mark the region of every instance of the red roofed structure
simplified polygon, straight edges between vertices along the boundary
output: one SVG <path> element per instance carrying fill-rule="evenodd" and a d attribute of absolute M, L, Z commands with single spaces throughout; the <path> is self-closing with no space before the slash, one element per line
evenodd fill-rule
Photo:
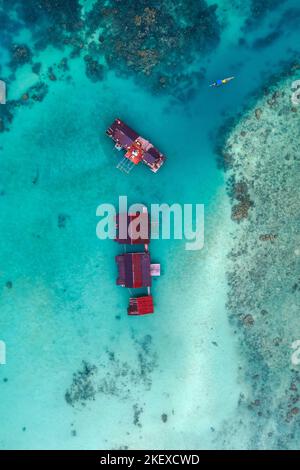
<path fill-rule="evenodd" d="M 126 252 L 115 257 L 116 262 L 118 269 L 118 276 L 115 284 L 131 289 L 147 289 L 147 295 L 143 294 L 138 297 L 131 297 L 129 302 L 128 315 L 142 315 L 154 313 L 153 299 L 151 294 L 152 276 L 160 276 L 160 264 L 156 264 L 151 263 L 150 254 L 148 251 L 148 246 L 150 242 L 149 228 L 150 222 L 147 208 L 143 207 L 142 212 L 133 214 L 124 213 L 116 215 L 116 225 L 117 231 L 115 240 L 119 243 L 126 245 L 131 245 L 144 244 L 144 252 Z M 138 225 L 143 225 L 144 222 L 146 226 L 142 228 Z"/>
<path fill-rule="evenodd" d="M 155 174 L 164 162 L 166 158 L 152 143 L 142 137 L 119 119 L 115 119 L 111 126 L 107 129 L 106 134 L 114 140 L 116 149 L 121 150 L 121 149 L 125 150 L 125 155 L 121 162 L 116 166 L 121 170 L 127 173 L 129 173 L 134 166 L 142 162 L 148 166 Z"/>
<path fill-rule="evenodd" d="M 150 314 L 154 313 L 153 299 L 151 295 L 147 295 L 149 296 L 144 296 L 140 297 L 130 298 L 128 310 L 128 315 L 141 315 Z"/>
<path fill-rule="evenodd" d="M 149 253 L 141 252 L 143 253 L 127 253 L 120 255 L 116 256 L 116 262 L 118 266 L 119 276 L 117 280 L 117 285 L 130 288 L 136 288 L 151 287 L 151 276 L 150 257 Z"/>
<path fill-rule="evenodd" d="M 138 213 L 132 214 L 125 213 L 117 214 L 116 219 L 116 236 L 115 241 L 121 244 L 134 245 L 138 244 L 149 245 L 150 241 L 150 221 L 147 209 L 145 207 L 142 213 Z"/>

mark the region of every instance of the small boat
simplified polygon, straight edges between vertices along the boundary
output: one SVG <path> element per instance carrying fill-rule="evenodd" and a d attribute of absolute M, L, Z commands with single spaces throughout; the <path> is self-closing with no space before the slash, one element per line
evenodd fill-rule
<path fill-rule="evenodd" d="M 220 80 L 218 80 L 215 82 L 209 85 L 211 87 L 219 87 L 225 84 L 226 84 L 235 78 L 236 77 L 230 77 Z"/>

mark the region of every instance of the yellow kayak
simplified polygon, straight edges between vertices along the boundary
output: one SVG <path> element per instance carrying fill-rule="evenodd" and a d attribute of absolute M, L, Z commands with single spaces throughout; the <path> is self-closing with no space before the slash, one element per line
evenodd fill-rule
<path fill-rule="evenodd" d="M 209 85 L 211 87 L 218 87 L 223 85 L 234 79 L 236 77 L 230 77 L 220 80 L 218 80 L 215 82 Z"/>

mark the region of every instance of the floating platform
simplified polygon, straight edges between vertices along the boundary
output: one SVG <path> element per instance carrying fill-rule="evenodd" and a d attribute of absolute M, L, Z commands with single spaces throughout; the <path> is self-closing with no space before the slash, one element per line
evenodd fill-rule
<path fill-rule="evenodd" d="M 127 213 L 117 214 L 116 219 L 116 236 L 115 241 L 121 244 L 132 245 L 142 244 L 148 246 L 150 242 L 150 220 L 148 212 L 146 208 L 144 207 L 142 212 L 133 214 Z"/>
<path fill-rule="evenodd" d="M 127 213 L 121 213 L 116 216 L 116 241 L 121 244 L 128 245 L 144 245 L 144 251 L 134 252 L 126 252 L 115 257 L 115 259 L 118 269 L 118 276 L 116 282 L 117 285 L 130 289 L 146 289 L 147 295 L 143 294 L 137 297 L 131 297 L 129 302 L 128 315 L 142 315 L 154 313 L 153 298 L 151 294 L 152 278 L 155 276 L 160 276 L 160 264 L 156 263 L 151 263 L 151 258 L 148 250 L 148 246 L 150 242 L 150 219 L 147 208 L 143 206 L 142 211 L 133 214 Z M 145 223 L 144 232 L 141 225 Z"/>
<path fill-rule="evenodd" d="M 106 134 L 114 140 L 116 150 L 125 150 L 125 154 L 123 158 L 117 166 L 122 172 L 129 173 L 135 165 L 137 165 L 141 162 L 148 166 L 155 174 L 158 171 L 166 159 L 166 157 L 150 142 L 142 137 L 132 129 L 119 119 L 115 119 L 111 126 L 107 129 Z"/>
<path fill-rule="evenodd" d="M 117 285 L 130 288 L 137 288 L 150 287 L 152 283 L 151 280 L 151 271 L 150 254 L 145 252 L 139 253 L 127 253 L 120 255 L 116 256 L 116 262 L 118 266 L 119 275 L 117 281 Z"/>

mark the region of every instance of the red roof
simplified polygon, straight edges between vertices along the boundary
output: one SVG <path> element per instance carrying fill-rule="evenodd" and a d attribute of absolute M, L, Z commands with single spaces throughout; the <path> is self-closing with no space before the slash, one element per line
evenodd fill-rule
<path fill-rule="evenodd" d="M 116 262 L 118 266 L 119 275 L 117 279 L 117 284 L 125 287 L 134 288 L 151 287 L 151 277 L 150 258 L 150 254 L 145 252 L 141 253 L 139 252 L 137 253 L 127 253 L 120 255 L 116 256 Z"/>
<path fill-rule="evenodd" d="M 107 130 L 106 133 L 109 137 L 113 139 L 118 150 L 122 149 L 125 150 L 125 158 L 129 160 L 132 163 L 136 165 L 141 162 L 145 163 L 153 172 L 157 172 L 166 159 L 164 155 L 150 142 L 142 137 L 119 119 L 116 119 Z"/>
<path fill-rule="evenodd" d="M 134 298 L 130 298 L 130 300 L 128 310 L 128 315 L 141 315 L 154 313 L 153 299 L 151 295 L 147 296 L 146 296 Z"/>
<path fill-rule="evenodd" d="M 130 214 L 124 213 L 116 215 L 116 227 L 117 231 L 115 240 L 119 243 L 133 245 L 138 244 L 142 244 L 146 245 L 150 243 L 150 222 L 148 213 L 143 213 Z M 137 217 L 140 223 L 136 226 L 133 222 Z M 123 224 L 122 228 L 125 233 L 126 230 L 126 234 L 119 230 L 122 223 Z M 136 232 L 137 233 L 133 233 L 133 227 Z M 126 238 L 122 237 L 126 236 Z"/>
<path fill-rule="evenodd" d="M 144 152 L 139 142 L 137 141 L 138 142 L 133 142 L 133 143 L 130 147 L 125 154 L 125 157 L 129 159 L 131 161 L 136 165 L 143 159 Z"/>

